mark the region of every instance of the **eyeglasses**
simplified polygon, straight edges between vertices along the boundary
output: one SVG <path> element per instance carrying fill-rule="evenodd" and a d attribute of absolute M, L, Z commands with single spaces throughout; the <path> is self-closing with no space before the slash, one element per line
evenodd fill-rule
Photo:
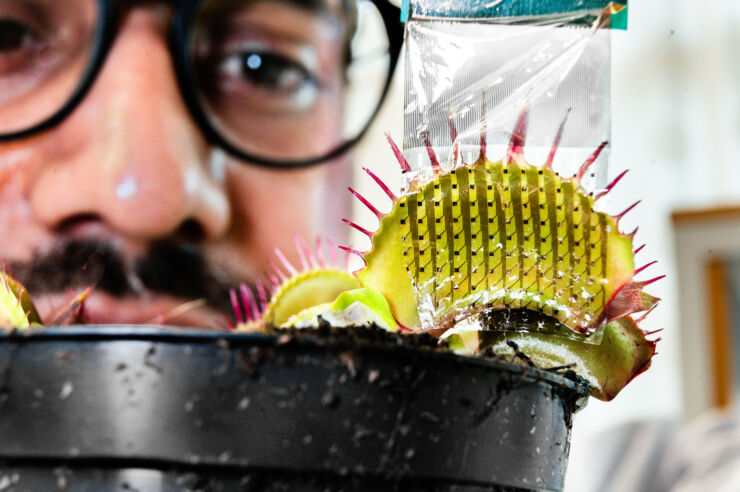
<path fill-rule="evenodd" d="M 308 166 L 337 157 L 352 147 L 364 135 L 385 97 L 398 59 L 403 36 L 398 9 L 386 0 L 171 0 L 174 9 L 168 34 L 172 62 L 182 96 L 192 116 L 208 140 L 238 158 L 255 164 L 277 167 Z M 0 141 L 22 138 L 57 126 L 75 109 L 89 91 L 110 51 L 129 4 L 154 3 L 128 0 L 0 0 Z"/>

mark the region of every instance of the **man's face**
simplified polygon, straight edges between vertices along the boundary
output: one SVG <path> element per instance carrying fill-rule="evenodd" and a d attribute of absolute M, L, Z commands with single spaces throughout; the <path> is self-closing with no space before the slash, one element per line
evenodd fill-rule
<path fill-rule="evenodd" d="M 155 3 L 139 2 L 126 9 L 118 32 L 100 73 L 83 101 L 60 125 L 29 138 L 0 144 L 0 256 L 31 293 L 44 320 L 48 322 L 83 288 L 95 287 L 86 304 L 87 319 L 94 323 L 157 323 L 215 327 L 221 325 L 228 298 L 226 290 L 241 281 L 251 283 L 260 277 L 275 245 L 291 256 L 293 236 L 297 231 L 310 239 L 319 234 L 341 241 L 345 230 L 339 219 L 348 212 L 346 186 L 350 174 L 345 161 L 339 160 L 307 168 L 283 170 L 255 166 L 235 159 L 208 145 L 186 108 L 178 87 L 166 38 L 172 9 Z M 221 91 L 242 91 L 249 104 L 242 107 L 218 96 L 208 99 L 230 135 L 258 154 L 276 149 L 287 157 L 316 155 L 342 132 L 342 97 L 346 29 L 335 9 L 320 13 L 282 2 L 256 3 L 238 13 L 249 29 L 236 30 L 219 23 L 219 48 L 212 47 L 213 37 L 196 37 L 195 48 L 203 51 L 203 66 L 214 65 L 212 85 Z M 0 1 L 0 122 L 20 121 L 38 105 L 50 104 L 56 93 L 68 91 L 86 49 L 55 52 L 53 47 L 35 45 L 34 24 L 33 8 L 22 7 L 48 4 L 65 23 L 58 42 L 74 47 L 93 13 L 84 8 L 94 2 L 44 0 L 6 1 Z M 245 81 L 230 63 L 227 50 L 232 46 L 258 45 L 265 61 L 265 49 L 310 70 L 322 84 L 314 88 L 301 86 L 301 72 L 284 62 L 265 77 Z M 32 74 L 20 81 L 7 75 L 37 55 L 49 57 L 46 72 Z M 279 110 L 296 112 L 277 127 L 258 115 Z M 202 298 L 209 304 L 177 315 L 179 305 Z M 321 97 L 320 110 L 301 113 L 299 105 L 311 103 Z M 34 87 L 34 77 L 44 78 L 43 90 Z"/>

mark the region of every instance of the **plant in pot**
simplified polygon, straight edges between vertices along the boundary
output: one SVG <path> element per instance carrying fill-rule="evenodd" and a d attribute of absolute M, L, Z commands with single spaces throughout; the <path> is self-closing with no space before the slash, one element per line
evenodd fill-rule
<path fill-rule="evenodd" d="M 631 315 L 641 312 L 649 313 L 659 301 L 642 289 L 663 277 L 637 282 L 633 277 L 652 264 L 634 267 L 633 234 L 621 234 L 618 222 L 634 205 L 615 217 L 597 210 L 596 201 L 607 195 L 625 173 L 597 194 L 585 191 L 579 184 L 606 144 L 595 149 L 572 178 L 561 178 L 551 167 L 565 124 L 561 127 L 547 161 L 537 168 L 523 160 L 528 114 L 526 108 L 520 115 L 504 158 L 493 163 L 487 159 L 485 136 L 482 131 L 479 158 L 464 164 L 457 149 L 453 149 L 453 161 L 443 168 L 428 140 L 427 149 L 434 176 L 422 183 L 413 183 L 407 194 L 398 198 L 372 171 L 364 169 L 394 203 L 390 212 L 384 213 L 350 188 L 351 192 L 380 219 L 376 233 L 346 221 L 373 241 L 371 250 L 365 253 L 342 248 L 361 257 L 366 266 L 354 274 L 360 286 L 336 295 L 334 273 L 321 265 L 302 244 L 302 274 L 279 255 L 286 273 L 276 267 L 273 282 L 276 291 L 270 302 L 261 305 L 246 291 L 242 303 L 272 330 L 317 328 L 323 325 L 372 324 L 408 339 L 421 333 L 437 339 L 439 346 L 456 353 L 517 363 L 522 368 L 554 373 L 588 383 L 591 396 L 610 401 L 629 381 L 648 368 L 657 342 L 648 339 Z M 559 489 L 563 481 L 532 482 L 517 468 L 518 478 L 495 479 L 502 469 L 513 470 L 509 461 L 491 458 L 487 470 L 490 484 Z M 514 384 L 486 390 L 490 406 L 506 413 L 517 398 Z M 499 414 L 495 418 L 514 426 L 497 434 L 524 438 L 524 431 Z M 404 173 L 412 170 L 397 147 L 388 139 Z M 328 291 L 318 300 L 321 271 L 327 276 Z M 516 443 L 500 443 L 500 452 L 515 454 Z M 304 287 L 311 295 L 303 306 L 295 302 Z M 548 445 L 526 444 L 535 456 Z M 567 445 L 562 446 L 560 458 L 567 458 Z M 469 436 L 469 429 L 461 428 L 461 436 Z M 475 429 L 474 418 L 467 425 Z M 456 142 L 454 125 L 451 140 Z"/>
<path fill-rule="evenodd" d="M 387 215 L 355 193 L 379 218 L 377 233 L 347 222 L 372 238 L 372 250 L 360 254 L 366 266 L 354 274 L 339 266 L 331 247 L 328 260 L 320 243 L 314 252 L 298 238 L 301 269 L 290 264 L 280 252 L 266 284 L 231 292 L 236 324 L 223 332 L 181 332 L 163 327 L 90 327 L 33 329 L 41 323 L 24 288 L 4 273 L 0 290 L 0 324 L 20 328 L 7 333 L 0 345 L 0 460 L 7 486 L 20 490 L 144 488 L 158 490 L 562 490 L 572 416 L 588 395 L 609 401 L 633 378 L 648 368 L 656 347 L 630 315 L 652 309 L 658 300 L 641 290 L 651 282 L 636 282 L 632 236 L 619 232 L 619 218 L 595 210 L 594 204 L 616 184 L 595 195 L 580 188 L 580 179 L 602 150 L 597 148 L 573 178 L 562 178 L 551 170 L 552 157 L 538 168 L 522 158 L 528 119 L 526 109 L 521 115 L 503 159 L 489 162 L 483 135 L 478 159 L 466 164 L 457 157 L 445 170 L 428 144 L 434 176 L 399 198 L 369 170 L 365 170 L 394 202 Z M 84 293 L 62 315 L 63 320 L 79 317 Z M 391 146 L 405 172 L 410 168 L 393 142 Z"/>

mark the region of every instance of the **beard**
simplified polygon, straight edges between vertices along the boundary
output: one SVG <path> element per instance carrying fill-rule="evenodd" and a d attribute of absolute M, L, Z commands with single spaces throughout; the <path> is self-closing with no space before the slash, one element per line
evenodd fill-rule
<path fill-rule="evenodd" d="M 29 262 L 15 262 L 8 265 L 12 273 L 27 289 L 32 296 L 54 295 L 74 290 L 93 288 L 94 292 L 105 294 L 118 299 L 134 299 L 145 293 L 164 296 L 184 301 L 199 300 L 212 309 L 225 315 L 230 319 L 233 315 L 228 290 L 238 283 L 221 269 L 209 263 L 201 251 L 193 245 L 168 241 L 153 242 L 145 252 L 135 257 L 127 257 L 110 241 L 91 239 L 64 241 L 48 251 L 36 255 Z"/>

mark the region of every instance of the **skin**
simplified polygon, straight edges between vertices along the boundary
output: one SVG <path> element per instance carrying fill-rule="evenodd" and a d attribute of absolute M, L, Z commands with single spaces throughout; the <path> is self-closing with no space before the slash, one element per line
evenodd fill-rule
<path fill-rule="evenodd" d="M 312 240 L 318 232 L 337 241 L 345 240 L 340 218 L 349 214 L 348 194 L 343 191 L 351 172 L 346 158 L 300 170 L 266 169 L 235 160 L 208 145 L 190 116 L 179 93 L 165 38 L 171 13 L 167 7 L 143 4 L 128 9 L 104 66 L 86 98 L 66 120 L 57 127 L 24 140 L 0 144 L 0 259 L 19 266 L 71 239 L 97 239 L 112 245 L 129 265 L 155 242 L 164 240 L 197 248 L 223 283 L 254 282 L 265 269 L 265 260 L 276 245 L 297 262 L 292 244 L 294 231 Z M 120 297 L 94 289 L 86 303 L 87 319 L 94 323 L 138 323 L 163 321 L 176 325 L 214 327 L 224 318 L 215 309 L 202 306 L 172 318 L 168 313 L 189 300 L 149 291 L 131 277 L 136 293 Z M 304 15 L 306 22 L 288 23 L 277 12 L 258 10 L 254 18 L 267 31 L 284 33 L 312 45 L 324 73 L 337 84 L 341 84 L 342 56 L 335 25 L 325 25 L 294 10 L 290 14 Z M 324 144 L 321 139 L 336 140 L 342 110 L 340 97 L 334 104 L 306 125 L 293 125 L 269 143 L 287 148 Z M 34 296 L 41 318 L 48 321 L 81 290 L 79 286 Z"/>

